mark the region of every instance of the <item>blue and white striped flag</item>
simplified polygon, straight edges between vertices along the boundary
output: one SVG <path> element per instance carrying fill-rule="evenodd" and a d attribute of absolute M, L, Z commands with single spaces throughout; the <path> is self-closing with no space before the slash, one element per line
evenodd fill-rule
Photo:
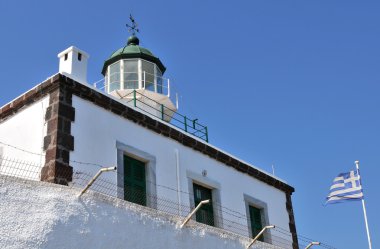
<path fill-rule="evenodd" d="M 330 188 L 329 194 L 326 199 L 326 204 L 330 204 L 342 202 L 346 201 L 361 200 L 363 199 L 363 195 L 361 183 L 360 178 L 360 174 L 355 170 L 345 173 L 341 173 L 333 180 L 333 184 Z"/>

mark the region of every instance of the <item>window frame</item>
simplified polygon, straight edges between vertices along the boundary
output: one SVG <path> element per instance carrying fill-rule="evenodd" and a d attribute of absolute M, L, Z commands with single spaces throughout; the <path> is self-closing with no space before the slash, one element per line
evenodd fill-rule
<path fill-rule="evenodd" d="M 107 92 L 110 93 L 111 85 L 114 82 L 111 82 L 111 76 L 112 78 L 111 70 L 111 66 L 115 65 L 115 64 L 119 63 L 119 89 L 116 90 L 120 90 L 123 85 L 123 82 L 121 81 L 122 79 L 121 74 L 122 76 L 123 70 L 122 61 L 117 61 L 109 65 L 107 70 L 106 77 L 108 77 L 107 83 L 108 81 L 107 88 Z M 115 91 L 114 89 L 113 91 Z"/>
<path fill-rule="evenodd" d="M 214 204 L 213 199 L 213 193 L 212 195 L 213 189 L 200 184 L 197 182 L 193 182 L 193 189 L 194 195 L 193 193 L 194 202 L 194 206 L 198 205 L 201 201 L 205 200 L 207 200 L 202 198 L 199 200 L 195 200 L 197 199 L 196 197 L 197 195 L 195 190 L 194 192 L 195 186 L 199 191 L 203 192 L 203 190 L 209 191 L 210 196 L 211 195 L 210 200 L 211 198 L 211 203 L 206 204 L 202 205 L 196 214 L 194 215 L 197 222 L 205 224 L 211 226 L 215 226 L 215 216 L 214 212 L 215 208 L 213 204 Z M 202 210 L 207 212 L 211 212 L 212 218 L 212 222 L 210 221 L 204 220 L 202 221 L 198 219 L 198 218 L 200 214 L 199 211 Z M 206 207 L 204 206 L 207 205 L 211 205 L 211 209 Z M 210 209 L 211 210 L 204 210 L 206 209 Z M 200 219 L 202 219 L 201 216 Z"/>
<path fill-rule="evenodd" d="M 120 77 L 121 77 L 122 82 L 121 86 L 121 90 L 131 90 L 134 88 L 126 88 L 127 83 L 125 81 L 125 73 L 135 73 L 131 71 L 126 71 L 125 68 L 125 61 L 132 61 L 137 62 L 137 88 L 135 89 L 141 89 L 142 87 L 141 78 L 141 74 L 140 76 L 139 72 L 141 69 L 141 60 L 137 58 L 135 59 L 125 59 L 121 60 L 122 62 L 122 73 Z"/>
<path fill-rule="evenodd" d="M 266 225 L 270 224 L 269 219 L 268 211 L 268 207 L 267 203 L 260 200 L 249 195 L 245 194 L 244 195 L 244 200 L 246 209 L 247 225 L 249 236 L 249 237 L 253 237 L 251 220 L 249 207 L 251 206 L 260 210 L 262 227 L 266 226 Z M 267 229 L 264 233 L 263 235 L 264 239 L 263 242 L 271 244 L 272 240 L 271 235 L 271 231 Z"/>
<path fill-rule="evenodd" d="M 200 174 L 187 170 L 186 169 L 186 174 L 188 181 L 190 208 L 193 209 L 195 208 L 194 191 L 193 185 L 194 183 L 198 185 L 202 186 L 211 190 L 212 195 L 213 207 L 214 221 L 214 225 L 213 227 L 223 228 L 223 215 L 220 209 L 221 208 L 215 208 L 219 205 L 221 205 L 221 192 L 220 194 L 221 185 L 220 183 L 214 180 L 207 176 L 207 177 L 203 176 Z M 195 215 L 191 218 L 195 221 L 196 221 L 196 219 Z"/>
<path fill-rule="evenodd" d="M 157 92 L 157 81 L 156 68 L 156 64 L 152 62 L 142 59 L 140 59 L 141 63 L 141 68 L 139 76 L 141 73 L 141 88 L 147 89 L 146 87 L 146 74 L 145 77 L 145 82 L 143 77 L 144 73 L 143 68 L 143 63 L 148 63 L 152 65 L 153 67 L 153 73 L 152 71 L 153 78 L 153 82 L 149 82 L 154 84 L 153 85 L 153 93 L 154 92 L 158 93 Z M 148 89 L 150 91 L 152 91 L 152 90 L 150 90 Z M 149 71 L 148 73 L 150 74 Z"/>
<path fill-rule="evenodd" d="M 147 198 L 146 202 L 146 206 L 157 210 L 157 201 L 155 201 L 157 196 L 156 179 L 156 157 L 146 152 L 132 146 L 116 141 L 117 155 L 117 197 L 124 200 L 124 155 L 128 156 L 145 163 L 146 185 L 146 194 Z"/>

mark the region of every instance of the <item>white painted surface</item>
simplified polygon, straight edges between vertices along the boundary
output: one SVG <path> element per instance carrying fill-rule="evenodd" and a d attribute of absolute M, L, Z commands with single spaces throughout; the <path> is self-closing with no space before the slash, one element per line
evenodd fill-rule
<path fill-rule="evenodd" d="M 175 112 L 178 112 L 176 107 L 169 97 L 169 96 L 144 89 L 121 89 L 110 92 L 112 93 L 109 94 L 119 99 L 127 105 L 131 106 L 135 105 L 140 109 L 158 118 L 163 119 L 169 123 Z M 164 115 L 161 114 L 163 110 Z"/>
<path fill-rule="evenodd" d="M 46 97 L 36 102 L 22 110 L 0 123 L 0 146 L 3 150 L 2 154 L 3 159 L 0 168 L 0 172 L 3 174 L 9 174 L 21 176 L 26 176 L 26 178 L 39 180 L 39 170 L 36 170 L 33 166 L 33 170 L 29 169 L 26 164 L 22 163 L 24 160 L 30 164 L 42 166 L 45 160 L 43 149 L 43 141 L 46 134 L 45 113 L 49 103 L 49 98 L 47 95 Z M 13 148 L 12 146 L 21 148 L 25 151 Z"/>
<path fill-rule="evenodd" d="M 72 46 L 58 54 L 59 62 L 59 73 L 61 73 L 79 82 L 83 83 L 87 83 L 87 66 L 89 55 L 85 52 L 73 46 Z M 77 54 L 81 54 L 81 59 L 80 61 Z"/>
<path fill-rule="evenodd" d="M 249 243 L 247 239 L 227 233 L 222 233 L 216 229 L 191 225 L 182 229 L 178 229 L 180 220 L 175 217 L 158 213 L 154 210 L 104 196 L 87 193 L 81 198 L 77 199 L 78 189 L 46 183 L 21 180 L 9 177 L 0 176 L 0 202 L 8 205 L 0 205 L 0 248 L 15 249 L 36 248 L 53 249 L 80 249 L 84 248 L 101 249 L 108 248 L 119 249 L 124 248 L 147 249 L 209 249 L 213 248 L 224 249 L 243 249 Z M 274 246 L 258 242 L 250 248 L 262 249 L 275 249 Z"/>
<path fill-rule="evenodd" d="M 180 199 L 182 205 L 191 206 L 191 201 L 189 195 L 182 192 L 179 199 L 176 192 L 159 186 L 161 185 L 174 189 L 178 189 L 177 170 L 176 149 L 179 153 L 179 169 L 180 189 L 185 192 L 190 192 L 191 181 L 190 177 L 211 187 L 210 183 L 215 183 L 219 186 L 220 200 L 221 205 L 242 214 L 246 214 L 244 198 L 245 194 L 266 203 L 268 208 L 269 223 L 276 225 L 285 229 L 289 229 L 289 220 L 286 208 L 286 197 L 283 192 L 273 187 L 221 163 L 203 154 L 181 144 L 171 139 L 158 134 L 75 96 L 73 96 L 73 105 L 76 110 L 76 119 L 72 126 L 72 134 L 75 138 L 75 149 L 71 154 L 71 160 L 100 164 L 108 167 L 117 165 L 117 152 L 116 143 L 119 142 L 145 152 L 155 157 L 156 165 L 156 180 L 158 197 L 176 201 Z M 94 174 L 99 170 L 97 166 L 82 165 L 73 163 L 74 170 L 83 170 Z M 102 177 L 115 183 L 115 194 L 117 177 L 116 173 L 110 173 Z M 237 220 L 232 216 L 223 214 L 224 219 Z M 207 177 L 202 176 L 202 170 L 207 170 Z"/>

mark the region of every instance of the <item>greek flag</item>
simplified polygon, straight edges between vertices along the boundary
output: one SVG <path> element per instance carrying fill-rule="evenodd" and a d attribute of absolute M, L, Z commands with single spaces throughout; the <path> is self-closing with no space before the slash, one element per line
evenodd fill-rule
<path fill-rule="evenodd" d="M 329 194 L 326 199 L 326 204 L 330 204 L 342 202 L 346 201 L 359 200 L 363 199 L 363 195 L 359 172 L 355 170 L 345 173 L 341 173 L 333 180 L 333 184 L 330 188 Z"/>

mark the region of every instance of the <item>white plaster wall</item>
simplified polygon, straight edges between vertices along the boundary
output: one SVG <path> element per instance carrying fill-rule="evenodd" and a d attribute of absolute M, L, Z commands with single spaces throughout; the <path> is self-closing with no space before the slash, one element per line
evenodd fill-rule
<path fill-rule="evenodd" d="M 40 179 L 39 174 L 40 169 L 35 168 L 43 165 L 45 158 L 43 155 L 43 141 L 46 134 L 45 113 L 49 103 L 49 96 L 46 97 L 36 102 L 6 119 L 2 122 L 0 122 L 0 146 L 2 149 L 2 155 L 0 155 L 3 159 L 0 166 L 0 173 L 5 174 L 9 174 L 21 176 L 25 176 L 30 179 Z M 13 148 L 15 147 L 20 148 L 20 149 Z"/>
<path fill-rule="evenodd" d="M 89 102 L 74 96 L 73 105 L 76 110 L 76 119 L 72 126 L 72 134 L 75 139 L 75 149 L 70 156 L 71 160 L 94 163 L 106 166 L 117 166 L 117 152 L 116 143 L 119 142 L 145 152 L 156 158 L 156 173 L 157 195 L 162 198 L 178 201 L 177 192 L 158 186 L 163 185 L 177 190 L 176 165 L 175 150 L 179 150 L 180 182 L 180 191 L 189 192 L 189 177 L 198 176 L 202 182 L 215 182 L 219 187 L 221 205 L 242 214 L 246 214 L 246 209 L 244 199 L 245 194 L 266 203 L 268 207 L 269 223 L 289 230 L 289 220 L 286 208 L 286 195 L 281 191 L 219 162 L 203 154 L 172 140 L 147 129 L 128 120 L 96 106 Z M 93 175 L 98 171 L 99 167 L 72 163 L 75 170 L 91 171 Z M 181 194 L 180 197 L 182 205 L 191 206 L 188 194 Z M 107 179 L 116 183 L 116 173 L 108 173 L 101 176 Z M 202 177 L 202 170 L 207 170 L 207 177 Z"/>
<path fill-rule="evenodd" d="M 158 213 L 154 210 L 113 198 L 89 192 L 78 199 L 79 190 L 74 188 L 41 182 L 33 181 L 27 181 L 10 177 L 0 176 L 0 203 L 6 203 L 6 205 L 0 205 L 0 248 L 15 249 L 36 248 L 53 249 L 81 249 L 85 248 L 100 249 L 108 248 L 117 249 L 127 248 L 144 249 L 191 249 L 195 248 L 202 249 L 216 248 L 221 249 L 243 249 L 249 243 L 248 239 L 228 233 L 222 233 L 215 228 L 189 225 L 182 229 L 178 226 L 180 219 L 171 216 Z M 280 249 L 270 245 L 258 242 L 250 248 L 262 249 Z"/>

